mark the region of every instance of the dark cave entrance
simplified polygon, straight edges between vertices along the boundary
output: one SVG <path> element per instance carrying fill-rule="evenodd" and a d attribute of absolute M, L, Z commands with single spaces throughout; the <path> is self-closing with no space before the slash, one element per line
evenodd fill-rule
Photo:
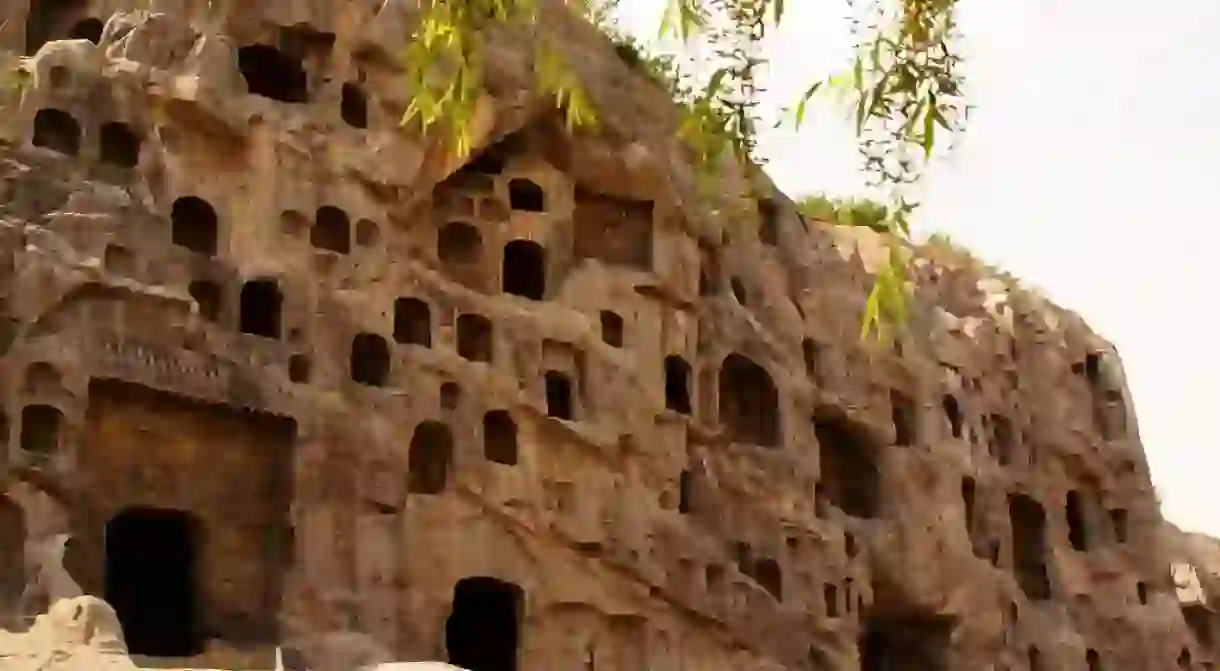
<path fill-rule="evenodd" d="M 198 550 L 200 524 L 193 515 L 176 510 L 134 507 L 123 510 L 110 519 L 105 528 L 105 558 L 104 597 L 116 610 L 131 654 L 158 657 L 189 657 L 204 651 L 196 622 L 195 560 Z"/>
<path fill-rule="evenodd" d="M 537 301 L 543 300 L 545 295 L 546 269 L 545 249 L 536 242 L 525 240 L 515 240 L 504 246 L 502 270 L 502 287 L 504 292 Z"/>
<path fill-rule="evenodd" d="M 487 577 L 464 578 L 455 585 L 452 612 L 446 623 L 446 646 L 450 663 L 472 671 L 516 671 L 520 622 L 523 606 L 523 591 L 515 584 Z"/>
<path fill-rule="evenodd" d="M 869 618 L 860 639 L 861 671 L 905 671 L 917 669 L 921 671 L 942 671 L 948 668 L 948 654 L 953 623 L 948 618 L 913 615 L 904 617 Z"/>

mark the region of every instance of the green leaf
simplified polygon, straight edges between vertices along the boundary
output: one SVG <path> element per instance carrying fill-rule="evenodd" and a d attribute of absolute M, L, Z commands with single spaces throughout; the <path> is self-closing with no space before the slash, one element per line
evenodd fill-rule
<path fill-rule="evenodd" d="M 881 286 L 879 282 L 874 282 L 874 285 L 867 299 L 861 329 L 861 340 L 867 339 L 874 326 L 878 323 L 878 319 L 880 315 L 880 298 Z"/>
<path fill-rule="evenodd" d="M 708 83 L 706 88 L 708 97 L 710 97 L 720 90 L 724 80 L 730 73 L 729 69 L 727 67 L 723 67 L 714 72 Z"/>
<path fill-rule="evenodd" d="M 856 113 L 856 134 L 860 136 L 863 132 L 864 124 L 868 109 L 868 101 L 869 99 L 867 94 L 862 93 L 858 99 Z"/>
<path fill-rule="evenodd" d="M 663 13 L 661 22 L 657 33 L 657 37 L 662 39 L 675 30 L 675 24 L 674 19 L 676 18 L 675 9 L 675 3 L 679 0 L 669 0 Z"/>
<path fill-rule="evenodd" d="M 703 20 L 699 13 L 697 4 L 698 0 L 669 0 L 667 4 L 658 33 L 658 37 L 662 38 L 672 34 L 684 42 L 688 42 L 692 34 L 703 27 Z"/>
<path fill-rule="evenodd" d="M 935 107 L 935 93 L 929 93 L 928 100 L 928 105 L 924 115 L 924 127 L 923 146 L 926 159 L 930 158 L 934 143 L 936 110 Z"/>
<path fill-rule="evenodd" d="M 812 84 L 801 97 L 796 108 L 794 116 L 794 127 L 799 129 L 804 119 L 807 108 L 808 101 L 815 95 L 823 83 L 821 80 Z"/>

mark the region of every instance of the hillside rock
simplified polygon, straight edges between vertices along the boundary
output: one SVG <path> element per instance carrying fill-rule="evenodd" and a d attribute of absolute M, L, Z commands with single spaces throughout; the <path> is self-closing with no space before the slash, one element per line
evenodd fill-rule
<path fill-rule="evenodd" d="M 1203 669 L 1219 661 L 1211 607 L 1183 608 L 1170 575 L 1178 547 L 1166 536 L 1117 352 L 1077 317 L 944 248 L 917 249 L 906 333 L 892 345 L 858 337 L 872 270 L 888 251 L 878 234 L 806 221 L 761 173 L 726 164 L 716 199 L 700 198 L 667 93 L 619 60 L 611 44 L 567 9 L 545 2 L 542 35 L 566 53 L 601 117 L 598 127 L 567 133 L 551 102 L 532 94 L 532 37 L 507 30 L 489 32 L 486 85 L 474 126 L 476 153 L 462 162 L 398 123 L 410 100 L 397 56 L 413 32 L 408 0 L 233 2 L 225 0 L 17 0 L 0 6 L 0 45 L 25 55 L 26 87 L 4 91 L 0 155 L 0 375 L 6 448 L 0 454 L 0 615 L 13 631 L 2 642 L 50 653 L 78 643 L 77 604 L 132 655 L 86 650 L 83 664 L 272 669 L 278 646 L 297 650 L 310 669 L 347 669 L 397 660 L 444 659 L 473 671 L 808 670 Z"/>

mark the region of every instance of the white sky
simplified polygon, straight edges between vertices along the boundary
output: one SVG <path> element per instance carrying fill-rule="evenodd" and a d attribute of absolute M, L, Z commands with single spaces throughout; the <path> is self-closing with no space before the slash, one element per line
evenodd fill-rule
<path fill-rule="evenodd" d="M 962 0 L 960 15 L 973 106 L 969 130 L 954 153 L 933 168 L 926 183 L 925 206 L 916 222 L 917 234 L 944 232 L 979 256 L 1039 287 L 1056 302 L 1077 312 L 1120 349 L 1137 409 L 1141 433 L 1165 516 L 1184 528 L 1220 536 L 1220 444 L 1206 418 L 1219 409 L 1220 354 L 1210 338 L 1218 325 L 1220 212 L 1209 209 L 1208 195 L 1220 196 L 1220 43 L 1213 28 L 1220 24 L 1220 3 L 1215 0 L 1168 0 L 1155 11 L 1146 4 L 1094 0 Z M 772 108 L 791 104 L 812 81 L 842 67 L 852 51 L 845 0 L 788 0 L 783 26 L 767 47 L 773 62 L 765 101 Z M 823 108 L 799 132 L 768 130 L 761 143 L 770 174 L 790 196 L 819 191 L 846 196 L 863 188 L 852 130 L 843 113 Z M 640 37 L 655 36 L 664 0 L 620 0 L 623 26 Z"/>

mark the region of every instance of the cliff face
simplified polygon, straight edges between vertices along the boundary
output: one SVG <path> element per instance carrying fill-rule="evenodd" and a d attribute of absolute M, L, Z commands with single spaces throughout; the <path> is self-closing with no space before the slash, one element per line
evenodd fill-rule
<path fill-rule="evenodd" d="M 858 328 L 880 243 L 873 233 L 806 222 L 773 186 L 726 165 L 719 206 L 697 199 L 666 96 L 626 66 L 590 27 L 551 7 L 544 28 L 568 54 L 602 116 L 600 127 L 567 135 L 548 104 L 529 95 L 530 52 L 520 34 L 491 35 L 487 93 L 477 118 L 477 154 L 462 166 L 396 124 L 408 102 L 396 56 L 411 33 L 408 2 L 216 2 L 176 0 L 137 2 L 19 0 L 0 7 L 0 45 L 28 54 L 29 87 L 6 92 L 0 179 L 0 275 L 6 451 L 0 451 L 0 611 L 17 629 L 57 598 L 94 594 L 113 604 L 133 656 L 223 668 L 269 665 L 277 643 L 298 651 L 317 670 L 395 659 L 444 659 L 476 671 L 799 669 L 1203 669 L 1215 645 L 1178 606 L 1161 519 L 1116 352 L 1073 315 L 935 252 L 918 260 L 908 333 L 893 346 L 860 341 Z"/>

